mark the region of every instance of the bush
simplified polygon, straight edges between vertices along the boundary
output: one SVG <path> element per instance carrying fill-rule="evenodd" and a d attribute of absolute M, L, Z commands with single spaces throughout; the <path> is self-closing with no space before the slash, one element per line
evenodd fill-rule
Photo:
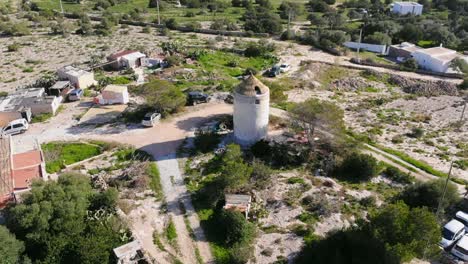
<path fill-rule="evenodd" d="M 248 68 L 244 71 L 243 75 L 257 75 L 258 73 L 257 69 L 250 67 Z"/>
<path fill-rule="evenodd" d="M 412 128 L 412 130 L 410 134 L 408 135 L 411 137 L 416 138 L 420 138 L 424 135 L 424 131 L 423 128 L 419 127 L 414 127 L 416 128 Z"/>
<path fill-rule="evenodd" d="M 437 179 L 439 180 L 434 180 L 423 183 L 419 182 L 413 185 L 408 186 L 397 198 L 403 200 L 407 204 L 412 207 L 427 207 L 433 211 L 436 211 L 441 197 L 442 197 L 445 184 L 445 179 Z M 442 209 L 448 209 L 452 205 L 456 204 L 460 199 L 458 194 L 457 187 L 453 183 L 449 182 L 447 188 L 446 194 L 442 204 Z"/>
<path fill-rule="evenodd" d="M 246 48 L 244 51 L 244 55 L 247 57 L 264 57 L 275 51 L 276 47 L 274 44 L 263 40 L 261 40 L 257 42 L 250 42 L 248 43 Z"/>
<path fill-rule="evenodd" d="M 306 210 L 319 216 L 329 217 L 330 216 L 334 213 L 336 213 L 340 211 L 340 209 L 337 203 L 332 200 L 329 200 L 325 195 L 321 194 L 315 194 L 313 195 L 309 195 L 303 198 L 302 203 L 306 209 Z"/>
<path fill-rule="evenodd" d="M 405 69 L 412 71 L 414 71 L 418 69 L 418 65 L 417 61 L 413 58 L 409 58 L 411 59 L 408 59 L 402 64 Z"/>
<path fill-rule="evenodd" d="M 194 144 L 197 151 L 199 151 L 203 153 L 206 153 L 212 151 L 220 143 L 221 139 L 220 135 L 216 133 L 211 131 L 197 130 L 195 134 Z"/>
<path fill-rule="evenodd" d="M 242 213 L 235 211 L 225 210 L 221 210 L 216 216 L 216 221 L 220 228 L 220 235 L 223 239 L 224 245 L 231 247 L 235 245 L 248 245 L 254 241 L 256 234 L 256 230 L 255 225 L 247 221 Z"/>
<path fill-rule="evenodd" d="M 141 86 L 133 86 L 129 88 L 130 92 L 143 97 L 146 99 L 148 105 L 150 105 L 164 117 L 170 114 L 178 112 L 186 103 L 186 95 L 171 83 L 167 81 L 163 80 L 153 80 Z"/>
<path fill-rule="evenodd" d="M 465 78 L 461 84 L 459 85 L 459 89 L 464 90 L 468 90 L 468 78 Z"/>
<path fill-rule="evenodd" d="M 7 46 L 8 53 L 9 52 L 14 52 L 19 50 L 20 46 L 19 44 L 15 43 L 13 44 L 11 44 Z"/>
<path fill-rule="evenodd" d="M 164 21 L 164 25 L 168 28 L 174 30 L 178 27 L 178 24 L 176 20 L 174 19 L 176 18 L 170 18 Z"/>
<path fill-rule="evenodd" d="M 166 60 L 168 67 L 178 66 L 182 64 L 182 60 L 181 56 L 177 55 L 172 55 L 168 57 L 167 56 Z"/>
<path fill-rule="evenodd" d="M 283 32 L 280 37 L 281 40 L 294 40 L 296 37 L 296 35 L 294 31 L 290 30 L 287 30 Z"/>
<path fill-rule="evenodd" d="M 404 184 L 410 184 L 414 182 L 415 180 L 415 178 L 409 173 L 405 173 L 393 166 L 387 166 L 383 173 L 386 177 L 396 182 Z"/>
<path fill-rule="evenodd" d="M 346 156 L 341 165 L 337 168 L 336 172 L 337 176 L 351 181 L 365 181 L 369 180 L 374 177 L 378 174 L 378 167 L 377 160 L 373 157 L 371 155 L 358 153 L 353 153 L 347 156 Z"/>

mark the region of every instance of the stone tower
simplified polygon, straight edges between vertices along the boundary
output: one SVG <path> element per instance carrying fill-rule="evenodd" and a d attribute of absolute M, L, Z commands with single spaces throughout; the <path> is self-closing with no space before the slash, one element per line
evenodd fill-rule
<path fill-rule="evenodd" d="M 269 88 L 262 83 L 255 76 L 251 75 L 235 88 L 234 95 L 234 112 L 233 116 L 234 126 L 234 134 L 236 142 L 241 145 L 250 145 L 266 137 L 268 132 L 269 114 Z"/>

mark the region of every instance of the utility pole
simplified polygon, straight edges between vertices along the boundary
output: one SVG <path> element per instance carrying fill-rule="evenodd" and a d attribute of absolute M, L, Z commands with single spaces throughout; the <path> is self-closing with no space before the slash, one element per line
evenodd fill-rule
<path fill-rule="evenodd" d="M 156 1 L 157 5 L 157 13 L 158 25 L 160 25 L 161 24 L 160 17 L 159 2 L 159 0 Z"/>
<path fill-rule="evenodd" d="M 359 64 L 360 62 L 360 49 L 362 38 L 363 27 L 362 29 L 361 27 L 359 37 L 359 41 L 357 51 L 357 60 Z"/>
<path fill-rule="evenodd" d="M 290 30 L 291 16 L 292 9 L 289 9 L 288 12 L 288 19 L 287 30 L 289 33 Z"/>
<path fill-rule="evenodd" d="M 62 0 L 59 0 L 60 4 L 61 11 L 62 15 L 64 14 L 63 3 L 62 5 Z"/>
<path fill-rule="evenodd" d="M 467 96 L 464 101 L 464 105 L 460 119 L 460 125 L 463 125 L 461 124 L 464 118 L 464 116 L 467 104 L 468 98 L 468 96 Z"/>

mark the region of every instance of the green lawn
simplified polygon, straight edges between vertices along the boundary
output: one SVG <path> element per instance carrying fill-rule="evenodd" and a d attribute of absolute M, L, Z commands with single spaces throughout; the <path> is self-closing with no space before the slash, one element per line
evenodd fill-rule
<path fill-rule="evenodd" d="M 69 165 L 86 159 L 100 154 L 103 152 L 102 147 L 98 145 L 78 142 L 51 142 L 42 145 L 42 149 L 44 153 L 46 164 L 46 171 L 49 173 L 53 173 L 57 172 Z"/>

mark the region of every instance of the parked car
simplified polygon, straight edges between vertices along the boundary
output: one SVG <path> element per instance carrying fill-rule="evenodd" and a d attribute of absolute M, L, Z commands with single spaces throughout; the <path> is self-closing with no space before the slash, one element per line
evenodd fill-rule
<path fill-rule="evenodd" d="M 459 221 L 465 225 L 465 232 L 468 232 L 468 214 L 462 211 L 458 211 L 455 216 L 455 219 Z"/>
<path fill-rule="evenodd" d="M 465 261 L 468 261 L 468 235 L 464 235 L 456 244 L 453 248 L 452 247 L 451 253 L 457 257 Z"/>
<path fill-rule="evenodd" d="M 81 89 L 75 89 L 71 91 L 68 95 L 68 101 L 79 101 L 83 95 L 84 93 L 85 92 Z"/>
<path fill-rule="evenodd" d="M 11 121 L 8 125 L 1 129 L 1 134 L 2 136 L 7 135 L 11 135 L 23 133 L 28 130 L 29 126 L 29 125 L 26 119 L 22 118 L 24 119 L 19 119 Z"/>
<path fill-rule="evenodd" d="M 207 103 L 211 100 L 210 99 L 209 95 L 199 91 L 193 91 L 188 93 L 187 103 L 190 105 L 196 105 L 200 103 Z"/>
<path fill-rule="evenodd" d="M 446 224 L 443 228 L 442 233 L 442 238 L 439 244 L 443 249 L 447 249 L 451 246 L 462 237 L 465 233 L 465 226 L 460 222 L 454 219 L 451 220 L 451 221 Z"/>
<path fill-rule="evenodd" d="M 142 125 L 146 127 L 152 127 L 160 120 L 161 116 L 161 114 L 156 112 L 152 112 L 154 113 L 149 113 L 145 114 L 145 115 L 142 121 Z"/>
<path fill-rule="evenodd" d="M 280 67 L 276 65 L 274 66 L 269 70 L 267 74 L 269 78 L 270 77 L 274 77 L 278 76 L 281 72 Z"/>
<path fill-rule="evenodd" d="M 281 64 L 280 67 L 280 72 L 284 73 L 289 71 L 291 67 L 290 66 L 289 64 Z"/>

